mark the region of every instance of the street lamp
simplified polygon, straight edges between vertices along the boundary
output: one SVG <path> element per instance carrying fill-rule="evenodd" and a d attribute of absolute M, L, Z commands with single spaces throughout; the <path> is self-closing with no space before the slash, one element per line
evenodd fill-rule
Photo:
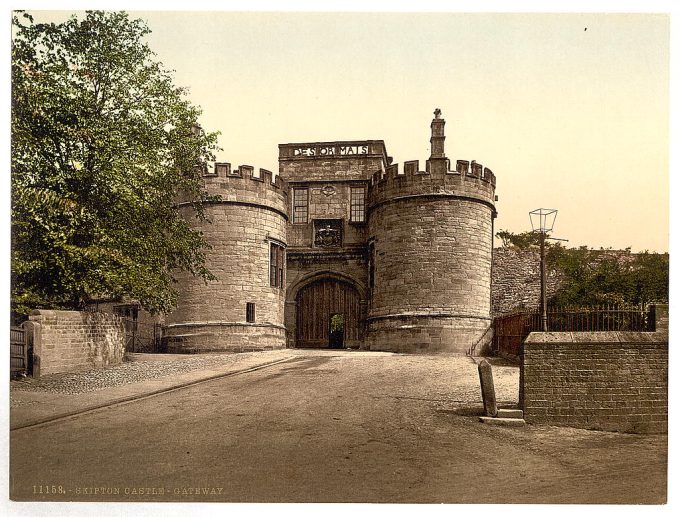
<path fill-rule="evenodd" d="M 529 212 L 533 232 L 539 233 L 540 237 L 540 301 L 542 324 L 542 331 L 547 333 L 547 307 L 546 284 L 545 242 L 548 232 L 552 231 L 557 213 L 557 209 L 550 209 L 540 208 Z"/>

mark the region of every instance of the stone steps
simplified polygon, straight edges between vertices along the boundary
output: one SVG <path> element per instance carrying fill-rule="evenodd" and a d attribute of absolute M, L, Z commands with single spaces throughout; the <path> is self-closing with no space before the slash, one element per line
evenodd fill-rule
<path fill-rule="evenodd" d="M 525 422 L 523 418 L 523 411 L 519 409 L 498 409 L 497 415 L 495 417 L 485 416 L 480 417 L 480 422 L 487 424 L 505 426 L 524 426 Z"/>
<path fill-rule="evenodd" d="M 523 419 L 523 410 L 519 409 L 498 409 L 498 413 L 497 413 L 496 417 L 505 418 L 512 418 Z"/>
<path fill-rule="evenodd" d="M 526 425 L 524 419 L 516 418 L 489 417 L 483 416 L 479 418 L 482 423 L 501 426 L 517 426 L 517 427 Z"/>

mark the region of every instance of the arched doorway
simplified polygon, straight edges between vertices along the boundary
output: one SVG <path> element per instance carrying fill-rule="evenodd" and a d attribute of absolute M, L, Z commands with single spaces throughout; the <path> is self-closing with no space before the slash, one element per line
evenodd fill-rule
<path fill-rule="evenodd" d="M 342 348 L 358 346 L 360 339 L 360 298 L 358 292 L 350 283 L 334 279 L 321 279 L 313 282 L 301 289 L 298 293 L 296 299 L 296 348 Z"/>

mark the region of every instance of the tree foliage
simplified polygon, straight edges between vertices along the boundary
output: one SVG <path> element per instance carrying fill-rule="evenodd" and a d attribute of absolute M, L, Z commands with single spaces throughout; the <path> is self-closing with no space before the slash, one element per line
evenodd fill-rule
<path fill-rule="evenodd" d="M 200 109 L 188 103 L 185 90 L 175 86 L 170 73 L 158 62 L 143 38 L 150 32 L 143 21 L 130 19 L 126 13 L 88 11 L 81 21 L 75 16 L 60 24 L 35 23 L 30 15 L 16 12 L 13 18 L 12 64 L 12 309 L 19 312 L 38 307 L 80 308 L 93 296 L 128 297 L 138 300 L 147 310 L 167 312 L 176 303 L 173 272 L 184 270 L 209 280 L 212 276 L 204 265 L 205 241 L 175 207 L 178 194 L 184 193 L 196 217 L 204 220 L 203 203 L 209 199 L 202 186 L 196 165 L 213 158 L 217 135 L 196 131 Z"/>
<path fill-rule="evenodd" d="M 574 248 L 567 248 L 558 243 L 546 241 L 546 262 L 548 268 L 556 270 L 562 279 L 559 289 L 549 303 L 562 306 L 581 306 L 607 303 L 620 304 L 635 304 L 651 302 L 667 302 L 669 285 L 669 255 L 665 253 L 652 253 L 647 251 L 633 254 L 630 250 L 590 249 L 585 246 Z M 529 232 L 515 234 L 505 231 L 499 231 L 496 235 L 503 240 L 504 246 L 514 246 L 520 249 L 527 249 L 536 243 L 536 234 Z"/>
<path fill-rule="evenodd" d="M 496 237 L 500 238 L 504 247 L 514 246 L 523 249 L 529 248 L 529 247 L 534 245 L 538 246 L 540 244 L 539 239 L 539 234 L 534 232 L 525 232 L 516 234 L 505 230 L 501 230 L 496 233 Z"/>

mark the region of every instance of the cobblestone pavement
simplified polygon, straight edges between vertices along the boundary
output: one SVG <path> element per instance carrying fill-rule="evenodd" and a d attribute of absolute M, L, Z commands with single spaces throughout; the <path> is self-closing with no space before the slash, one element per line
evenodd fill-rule
<path fill-rule="evenodd" d="M 11 395 L 12 391 L 27 391 L 74 395 L 143 381 L 164 376 L 175 375 L 198 369 L 206 369 L 237 364 L 256 354 L 266 354 L 270 352 L 250 352 L 238 354 L 210 354 L 166 356 L 159 360 L 143 360 L 143 353 L 141 360 L 129 361 L 110 367 L 63 374 L 56 374 L 38 378 L 27 377 L 26 379 L 11 382 L 10 393 L 11 408 L 21 405 L 21 401 L 12 400 Z"/>

